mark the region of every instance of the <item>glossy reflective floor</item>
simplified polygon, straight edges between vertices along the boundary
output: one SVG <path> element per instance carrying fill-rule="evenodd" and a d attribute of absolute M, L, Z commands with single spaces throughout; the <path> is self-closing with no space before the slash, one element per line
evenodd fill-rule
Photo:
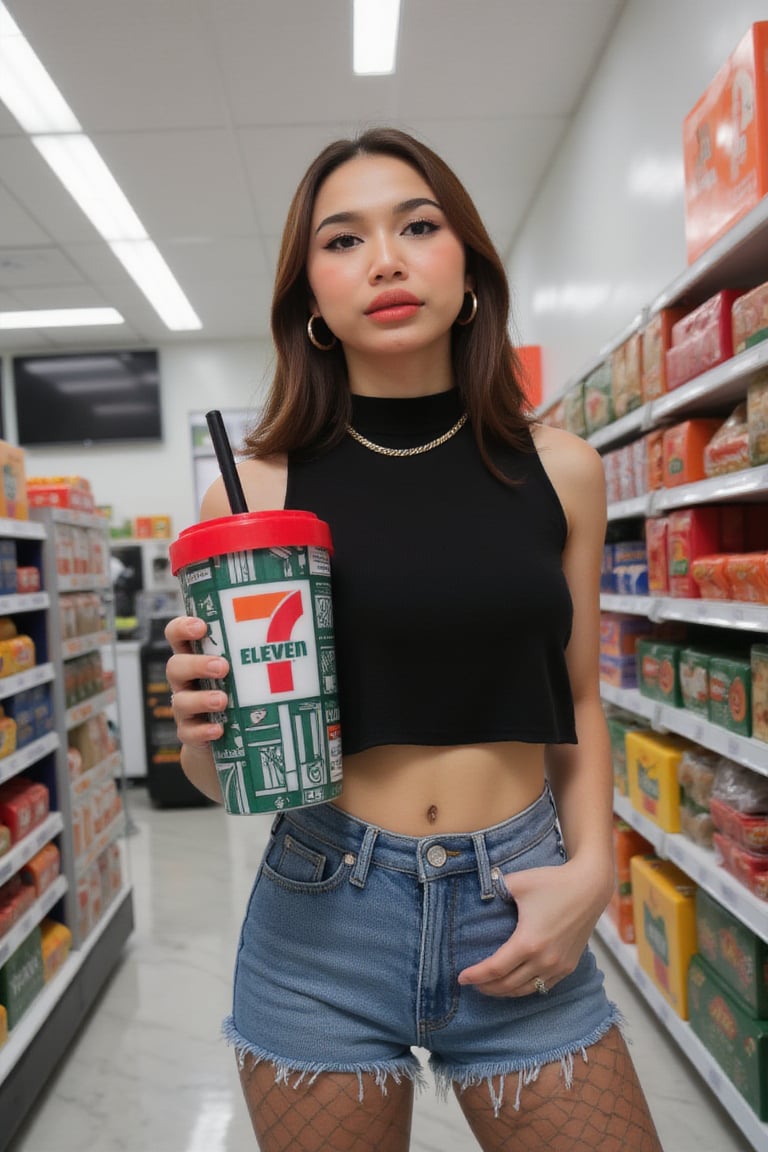
<path fill-rule="evenodd" d="M 218 1037 L 220 1020 L 229 1011 L 231 974 L 240 920 L 269 823 L 268 817 L 228 817 L 216 807 L 156 811 L 140 786 L 128 792 L 130 815 L 136 831 L 127 839 L 137 925 L 122 962 L 15 1144 L 11 1152 L 248 1152 L 256 1147 L 241 1097 L 232 1054 Z M 671 1040 L 667 1040 L 619 970 L 596 943 L 610 993 L 627 1016 L 632 1049 L 666 1152 L 748 1152 L 749 1146 Z M 417 1097 L 412 1152 L 476 1152 L 477 1148 L 454 1101 L 441 1105 L 429 1090 Z"/>

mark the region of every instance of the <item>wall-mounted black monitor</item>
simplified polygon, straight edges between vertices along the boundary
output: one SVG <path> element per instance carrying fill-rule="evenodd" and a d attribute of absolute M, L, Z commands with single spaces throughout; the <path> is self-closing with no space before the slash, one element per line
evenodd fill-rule
<path fill-rule="evenodd" d="M 154 350 L 105 350 L 82 353 L 34 354 L 13 357 L 13 379 L 19 445 L 26 446 L 132 441 L 157 441 L 162 439 L 158 351 Z"/>

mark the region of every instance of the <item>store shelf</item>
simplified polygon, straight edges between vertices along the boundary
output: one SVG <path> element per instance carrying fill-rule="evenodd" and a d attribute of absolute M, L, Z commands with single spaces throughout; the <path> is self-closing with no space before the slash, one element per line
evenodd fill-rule
<path fill-rule="evenodd" d="M 763 940 L 768 941 L 768 903 L 755 896 L 719 865 L 714 850 L 699 846 L 682 834 L 666 832 L 636 809 L 628 798 L 614 792 L 614 812 L 650 842 L 659 856 L 676 864 L 697 884 L 725 906 Z"/>
<path fill-rule="evenodd" d="M 111 588 L 111 582 L 107 576 L 102 576 L 92 573 L 84 573 L 58 577 L 58 591 L 62 593 L 84 591 L 102 591 Z"/>
<path fill-rule="evenodd" d="M 748 737 L 738 735 L 718 725 L 713 724 L 698 714 L 683 708 L 676 708 L 645 697 L 636 689 L 620 689 L 601 682 L 601 697 L 607 701 L 649 720 L 654 730 L 671 732 L 689 739 L 740 764 L 768 777 L 768 744 Z"/>
<path fill-rule="evenodd" d="M 646 616 L 652 621 L 673 620 L 702 624 L 714 627 L 760 632 L 768 632 L 768 604 L 669 597 L 604 594 L 600 598 L 601 609 L 607 611 Z"/>
<path fill-rule="evenodd" d="M 75 859 L 75 876 L 79 880 L 96 861 L 112 842 L 118 838 L 124 831 L 125 825 L 125 815 L 122 811 L 117 818 L 113 820 L 109 827 L 95 837 L 93 843 L 86 853 Z"/>
<path fill-rule="evenodd" d="M 596 934 L 629 977 L 648 1005 L 713 1092 L 757 1152 L 768 1152 L 768 1125 L 761 1121 L 687 1023 L 675 1013 L 639 964 L 635 947 L 624 943 L 619 937 L 612 922 L 605 914 L 597 924 Z"/>
<path fill-rule="evenodd" d="M 650 430 L 652 418 L 652 403 L 648 403 L 630 412 L 589 436 L 587 441 L 598 450 L 618 445 L 627 440 L 636 438 L 639 433 Z"/>
<path fill-rule="evenodd" d="M 67 660 L 102 648 L 112 644 L 114 638 L 112 633 L 107 631 L 102 631 L 95 633 L 63 640 L 61 646 L 62 659 Z"/>
<path fill-rule="evenodd" d="M 0 518 L 0 537 L 5 538 L 28 539 L 42 540 L 45 536 L 45 527 L 35 520 L 22 520 L 6 518 Z"/>
<path fill-rule="evenodd" d="M 53 663 L 48 662 L 43 664 L 37 665 L 20 673 L 0 679 L 0 701 L 19 692 L 53 680 L 55 675 Z"/>
<path fill-rule="evenodd" d="M 764 342 L 742 352 L 651 402 L 648 428 L 652 427 L 700 410 L 703 405 L 711 409 L 737 403 L 744 398 L 749 379 L 768 365 L 768 342 Z"/>
<path fill-rule="evenodd" d="M 44 822 L 27 835 L 12 849 L 0 858 L 0 886 L 4 883 L 21 868 L 46 844 L 63 829 L 63 819 L 60 812 L 51 812 Z"/>
<path fill-rule="evenodd" d="M 44 1043 L 45 1027 L 69 989 L 77 983 L 78 976 L 88 971 L 88 963 L 99 943 L 113 934 L 116 925 L 128 915 L 129 931 L 132 925 L 131 889 L 126 884 L 116 898 L 112 901 L 82 948 L 72 952 L 60 970 L 40 992 L 9 1036 L 7 1043 L 0 1050 L 0 1087 L 18 1065 L 23 1055 L 37 1037 Z M 80 993 L 82 1016 L 96 998 L 101 985 L 94 987 L 84 980 Z M 128 934 L 124 927 L 119 929 L 112 947 L 120 949 Z M 4 1093 L 0 1091 L 0 1132 L 12 1134 L 12 1127 L 3 1128 L 2 1117 Z M 4 1137 L 0 1136 L 0 1147 Z"/>
<path fill-rule="evenodd" d="M 768 498 L 768 465 L 762 465 L 684 485 L 657 490 L 648 496 L 648 514 L 653 515 L 671 509 L 704 503 L 712 503 L 730 500 L 749 501 L 755 499 L 763 500 Z"/>
<path fill-rule="evenodd" d="M 64 875 L 60 875 L 35 903 L 24 914 L 11 930 L 0 938 L 0 967 L 2 967 L 24 940 L 43 919 L 53 907 L 63 896 L 67 890 L 67 880 Z"/>
<path fill-rule="evenodd" d="M 643 495 L 638 497 L 608 504 L 607 517 L 609 521 L 625 519 L 644 518 L 649 514 L 650 504 L 650 495 Z"/>
<path fill-rule="evenodd" d="M 0 783 L 5 781 L 25 770 L 58 748 L 61 743 L 57 732 L 51 732 L 24 746 L 0 761 Z"/>
<path fill-rule="evenodd" d="M 33 509 L 32 511 L 44 515 L 48 514 L 54 523 L 104 530 L 106 535 L 109 525 L 103 516 L 96 514 L 92 514 L 64 508 L 54 508 L 45 506 Z"/>
<path fill-rule="evenodd" d="M 97 714 L 116 701 L 116 688 L 112 687 L 77 704 L 66 710 L 65 721 L 67 731 L 91 717 Z"/>
<path fill-rule="evenodd" d="M 40 591 L 32 593 L 0 595 L 0 616 L 12 615 L 49 608 L 50 598 L 47 592 Z"/>

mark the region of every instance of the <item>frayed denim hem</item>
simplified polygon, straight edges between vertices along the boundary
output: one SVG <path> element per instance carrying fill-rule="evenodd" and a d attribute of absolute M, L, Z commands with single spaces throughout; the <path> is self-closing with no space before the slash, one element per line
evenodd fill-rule
<path fill-rule="evenodd" d="M 584 1063 L 589 1063 L 587 1049 L 600 1040 L 615 1026 L 624 1031 L 625 1021 L 617 1006 L 611 1005 L 611 1015 L 584 1040 L 572 1047 L 554 1049 L 541 1057 L 537 1062 L 524 1064 L 519 1061 L 501 1062 L 470 1068 L 465 1066 L 445 1064 L 431 1056 L 429 1063 L 435 1078 L 437 1094 L 443 1100 L 447 1099 L 449 1089 L 455 1085 L 459 1092 L 486 1082 L 494 1112 L 494 1117 L 498 1119 L 503 1103 L 506 1079 L 518 1075 L 513 1108 L 520 1111 L 522 1088 L 537 1080 L 543 1066 L 559 1061 L 566 1089 L 572 1088 L 575 1056 L 580 1053 Z"/>
<path fill-rule="evenodd" d="M 245 1040 L 236 1029 L 233 1016 L 229 1016 L 223 1021 L 222 1034 L 227 1043 L 233 1047 L 237 1054 L 239 1069 L 243 1069 L 247 1056 L 256 1064 L 269 1063 L 275 1068 L 275 1083 L 297 1088 L 306 1081 L 310 1086 L 322 1073 L 351 1073 L 356 1075 L 358 1083 L 358 1101 L 362 1104 L 364 1097 L 363 1075 L 372 1075 L 383 1096 L 387 1094 L 388 1081 L 390 1077 L 398 1086 L 404 1079 L 413 1081 L 417 1089 L 422 1089 L 426 1083 L 423 1070 L 417 1058 L 412 1054 L 395 1060 L 353 1064 L 327 1064 L 315 1061 L 295 1061 L 276 1056 Z"/>

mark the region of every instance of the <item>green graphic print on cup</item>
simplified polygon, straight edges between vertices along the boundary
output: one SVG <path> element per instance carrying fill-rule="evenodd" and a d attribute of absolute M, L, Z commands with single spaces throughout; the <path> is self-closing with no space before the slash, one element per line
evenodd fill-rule
<path fill-rule="evenodd" d="M 230 552 L 185 566 L 178 573 L 188 613 L 204 619 L 209 630 L 199 649 L 209 655 L 224 655 L 232 669 L 226 685 L 229 695 L 227 711 L 212 718 L 224 724 L 224 736 L 211 744 L 226 809 L 233 813 L 267 812 L 325 802 L 339 795 L 342 787 L 341 741 L 335 665 L 329 553 L 315 546 L 281 546 Z"/>

